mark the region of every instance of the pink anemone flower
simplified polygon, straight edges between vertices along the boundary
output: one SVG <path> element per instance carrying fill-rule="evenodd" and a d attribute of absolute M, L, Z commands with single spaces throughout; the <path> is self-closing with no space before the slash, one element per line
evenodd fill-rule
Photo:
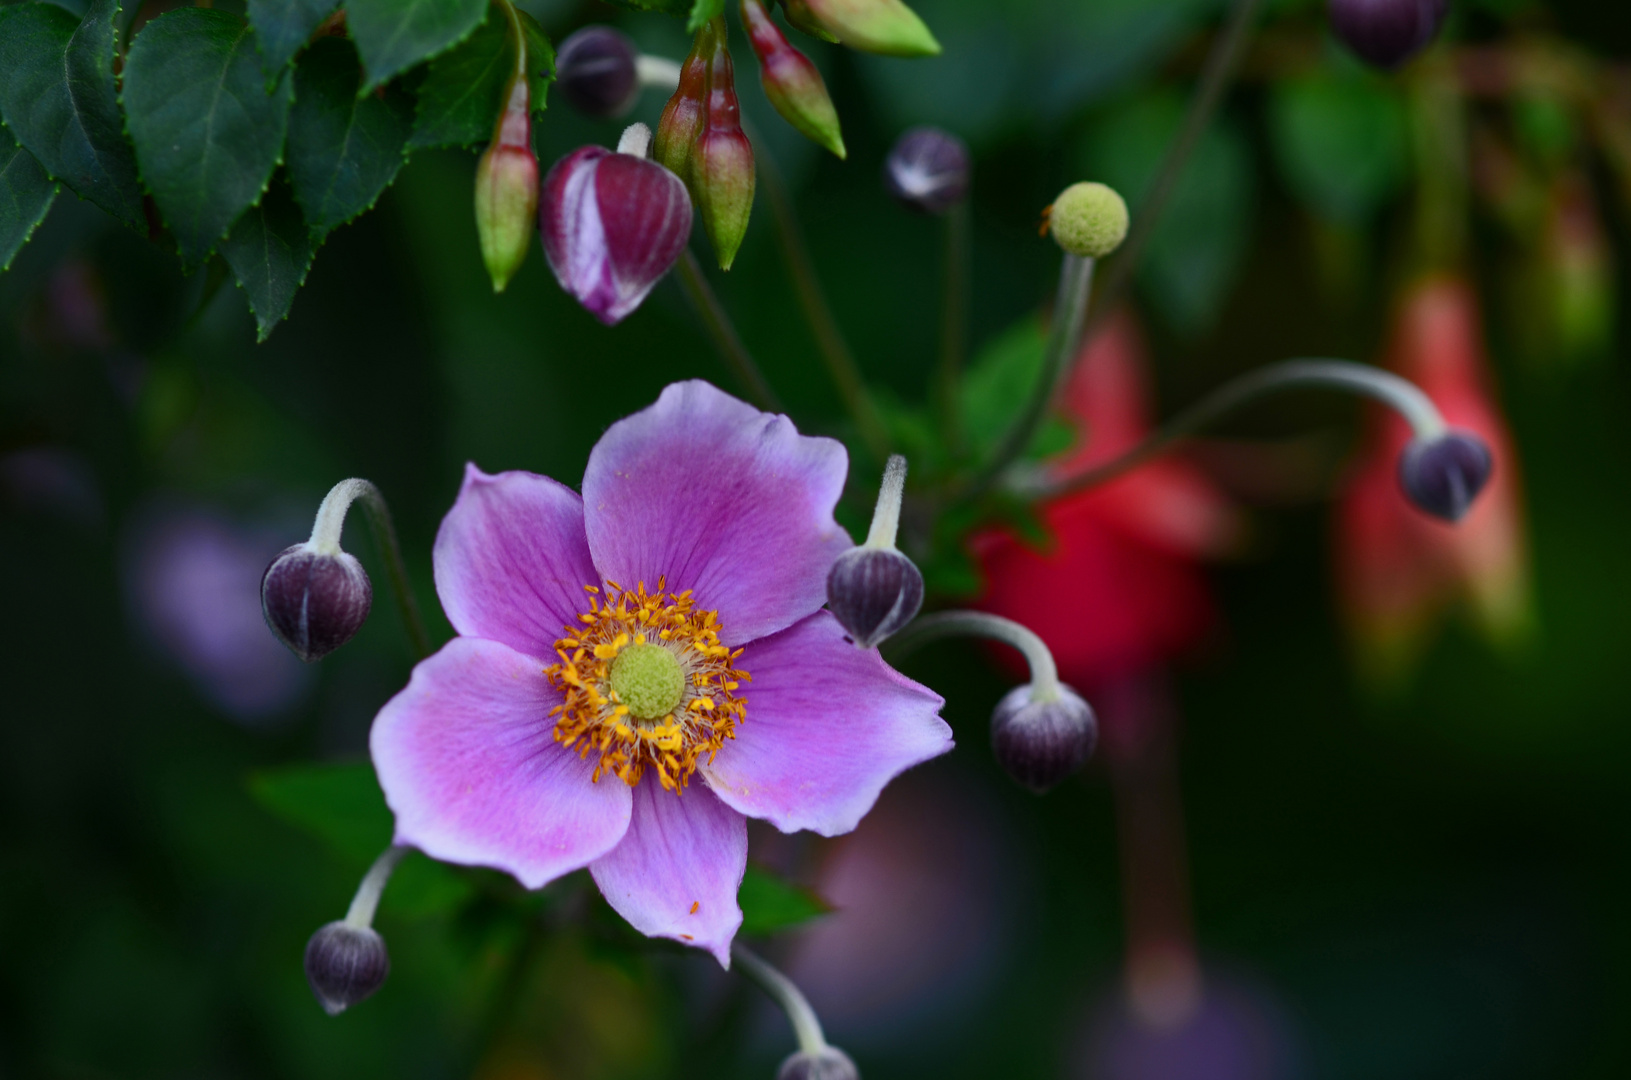
<path fill-rule="evenodd" d="M 436 589 L 457 637 L 416 668 L 408 685 L 381 710 L 371 733 L 372 757 L 396 823 L 396 840 L 444 861 L 502 868 L 531 889 L 585 866 L 609 903 L 638 930 L 708 949 L 724 966 L 742 915 L 736 900 L 747 856 L 746 817 L 829 836 L 852 831 L 893 776 L 952 748 L 938 695 L 887 667 L 877 652 L 854 647 L 823 605 L 828 569 L 852 542 L 832 516 L 847 473 L 847 452 L 835 440 L 800 436 L 787 418 L 765 414 L 701 381 L 669 385 L 654 405 L 612 425 L 591 452 L 580 495 L 550 478 L 520 471 L 488 476 L 471 466 L 433 547 Z"/>

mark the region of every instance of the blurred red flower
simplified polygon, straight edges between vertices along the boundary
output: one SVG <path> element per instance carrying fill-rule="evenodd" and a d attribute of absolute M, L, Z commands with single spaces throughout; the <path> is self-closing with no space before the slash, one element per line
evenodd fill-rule
<path fill-rule="evenodd" d="M 1410 436 L 1407 425 L 1389 410 L 1373 409 L 1356 467 L 1342 495 L 1336 520 L 1335 553 L 1337 582 L 1342 608 L 1364 672 L 1375 678 L 1392 682 L 1407 674 L 1447 607 L 1464 601 L 1485 635 L 1500 644 L 1519 639 L 1530 623 L 1530 590 L 1518 460 L 1510 433 L 1494 397 L 1475 293 L 1463 279 L 1438 275 L 1413 283 L 1398 306 L 1387 355 L 1387 366 L 1420 386 L 1440 409 L 1449 424 L 1478 434 L 1490 445 L 1495 464 L 1490 483 L 1464 519 L 1453 526 L 1418 511 L 1405 500 L 1397 481 L 1397 459 Z"/>
<path fill-rule="evenodd" d="M 1171 458 L 1151 463 L 1109 483 L 1060 498 L 1042 508 L 1041 516 L 1053 539 L 1046 551 L 1030 547 L 1009 529 L 988 530 L 974 535 L 969 543 L 987 584 L 977 606 L 1028 625 L 1048 643 L 1066 680 L 1086 688 L 1143 672 L 1193 647 L 1215 623 L 1215 609 L 1197 560 L 1224 552 L 1236 543 L 1240 525 L 1235 511 L 1196 469 Z M 1081 352 L 1066 386 L 1062 403 L 1085 435 L 1083 442 L 1051 467 L 1062 478 L 1113 458 L 1141 440 L 1149 429 L 1149 390 L 1145 346 L 1132 315 L 1119 312 Z"/>

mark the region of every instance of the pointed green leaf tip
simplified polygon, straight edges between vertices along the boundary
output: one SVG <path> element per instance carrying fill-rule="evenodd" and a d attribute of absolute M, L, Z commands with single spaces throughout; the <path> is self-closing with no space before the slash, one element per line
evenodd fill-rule
<path fill-rule="evenodd" d="M 1129 216 L 1125 202 L 1115 190 L 1101 183 L 1081 182 L 1068 187 L 1056 200 L 1048 212 L 1048 228 L 1059 245 L 1068 253 L 1086 258 L 1099 258 L 1109 254 L 1119 246 L 1127 233 Z"/>

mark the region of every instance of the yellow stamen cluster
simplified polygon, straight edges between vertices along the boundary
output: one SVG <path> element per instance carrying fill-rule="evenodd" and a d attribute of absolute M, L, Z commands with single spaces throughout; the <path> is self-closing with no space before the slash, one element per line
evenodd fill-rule
<path fill-rule="evenodd" d="M 608 773 L 635 787 L 649 766 L 665 789 L 680 792 L 703 758 L 710 761 L 745 716 L 746 701 L 734 693 L 751 676 L 731 666 L 741 653 L 720 644 L 717 612 L 697 609 L 689 591 L 668 595 L 665 580 L 659 580 L 656 592 L 648 594 L 643 583 L 634 591 L 608 581 L 605 597 L 597 587 L 586 585 L 590 606 L 555 644 L 560 661 L 544 670 L 551 684 L 564 693 L 564 701 L 551 712 L 557 719 L 553 738 L 585 759 L 598 754 L 593 781 Z M 669 649 L 685 676 L 684 689 L 673 711 L 650 720 L 634 716 L 611 684 L 611 667 L 623 649 L 650 644 Z"/>

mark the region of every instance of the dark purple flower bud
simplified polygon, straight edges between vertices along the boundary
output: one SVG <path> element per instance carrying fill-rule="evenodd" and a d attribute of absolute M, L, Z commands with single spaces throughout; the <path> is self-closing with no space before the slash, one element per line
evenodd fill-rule
<path fill-rule="evenodd" d="M 836 560 L 829 573 L 827 585 L 828 607 L 855 643 L 862 648 L 873 648 L 900 630 L 916 616 L 924 600 L 924 583 L 921 573 L 911 560 L 896 549 L 862 546 L 847 551 Z"/>
<path fill-rule="evenodd" d="M 641 94 L 637 68 L 638 50 L 628 37 L 609 26 L 593 25 L 581 29 L 571 35 L 560 45 L 556 58 L 556 83 L 561 93 L 574 108 L 588 116 L 601 119 L 621 117 L 631 111 Z"/>
<path fill-rule="evenodd" d="M 886 158 L 884 170 L 884 185 L 892 196 L 908 208 L 930 214 L 943 214 L 962 202 L 968 191 L 970 172 L 970 157 L 966 145 L 954 135 L 934 127 L 919 127 L 908 130 L 897 140 Z"/>
<path fill-rule="evenodd" d="M 796 1052 L 784 1060 L 777 1073 L 777 1080 L 859 1080 L 860 1075 L 857 1067 L 847 1054 L 835 1047 L 828 1046 L 817 1052 Z"/>
<path fill-rule="evenodd" d="M 265 571 L 261 584 L 261 598 L 264 618 L 274 634 L 302 660 L 314 662 L 350 640 L 365 621 L 371 607 L 372 593 L 370 580 L 356 557 L 342 551 L 327 553 L 316 551 L 308 542 L 286 548 Z"/>
<path fill-rule="evenodd" d="M 1448 13 L 1450 0 L 1329 0 L 1329 15 L 1334 33 L 1358 56 L 1373 65 L 1385 69 L 1395 68 L 1430 44 Z"/>
<path fill-rule="evenodd" d="M 1000 764 L 1013 778 L 1040 795 L 1079 770 L 1090 756 L 1097 742 L 1097 722 L 1092 709 L 1081 696 L 1065 684 L 1057 684 L 1058 696 L 1050 700 L 1033 700 L 1034 687 L 1028 684 L 1016 688 L 1002 698 L 993 713 L 991 729 L 993 751 Z"/>
<path fill-rule="evenodd" d="M 389 973 L 390 962 L 383 938 L 371 928 L 354 926 L 344 921 L 336 921 L 321 927 L 309 940 L 304 957 L 304 968 L 314 994 L 327 1014 L 335 1016 L 370 996 L 380 988 Z"/>
<path fill-rule="evenodd" d="M 544 180 L 539 218 L 546 256 L 561 286 L 607 326 L 614 325 L 633 312 L 678 259 L 690 235 L 693 210 L 684 182 L 666 168 L 641 156 L 589 145 L 558 160 Z"/>
<path fill-rule="evenodd" d="M 1487 444 L 1475 434 L 1462 430 L 1452 430 L 1436 437 L 1415 439 L 1406 447 L 1399 460 L 1399 480 L 1407 498 L 1422 511 L 1452 523 L 1463 517 L 1488 481 L 1493 470 L 1493 457 Z"/>

